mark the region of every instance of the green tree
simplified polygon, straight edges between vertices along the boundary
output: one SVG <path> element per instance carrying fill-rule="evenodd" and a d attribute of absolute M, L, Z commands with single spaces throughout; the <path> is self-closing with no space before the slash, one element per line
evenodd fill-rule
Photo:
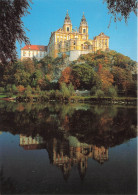
<path fill-rule="evenodd" d="M 113 97 L 117 97 L 117 92 L 115 88 L 115 86 L 114 88 L 113 86 L 109 88 L 107 94 L 108 96 Z"/>
<path fill-rule="evenodd" d="M 90 65 L 86 64 L 75 64 L 77 65 L 73 65 L 72 68 L 72 75 L 74 79 L 72 82 L 74 86 L 76 84 L 74 84 L 76 80 L 79 82 L 79 88 L 89 89 L 93 88 L 91 87 L 98 84 L 98 76 L 97 74 Z"/>
<path fill-rule="evenodd" d="M 16 47 L 16 41 L 18 41 L 20 43 L 24 42 L 27 44 L 29 44 L 29 39 L 26 37 L 24 29 L 24 25 L 21 19 L 24 16 L 30 12 L 27 11 L 30 6 L 29 7 L 29 2 L 31 2 L 31 0 L 1 0 L 0 3 L 0 9 L 1 7 L 0 16 L 0 40 L 0 61 L 3 65 L 9 60 L 15 61 L 13 60 L 15 60 L 17 56 Z"/>
<path fill-rule="evenodd" d="M 32 93 L 32 89 L 30 85 L 28 85 L 25 90 L 25 95 L 30 96 Z"/>

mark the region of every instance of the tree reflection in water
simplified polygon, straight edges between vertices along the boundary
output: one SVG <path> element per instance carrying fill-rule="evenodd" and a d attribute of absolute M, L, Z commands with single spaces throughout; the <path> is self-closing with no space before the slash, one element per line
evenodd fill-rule
<path fill-rule="evenodd" d="M 68 177 L 72 167 L 77 164 L 80 176 L 82 180 L 86 173 L 87 165 L 88 158 L 92 158 L 101 164 L 108 160 L 108 148 L 117 145 L 121 144 L 126 141 L 136 136 L 136 111 L 135 107 L 108 106 L 95 106 L 87 104 L 48 104 L 22 103 L 5 103 L 3 102 L 0 106 L 0 112 L 1 116 L 0 121 L 0 131 L 5 131 L 10 132 L 13 134 L 20 134 L 20 146 L 27 150 L 39 149 L 44 148 L 48 151 L 50 163 L 57 166 L 62 170 L 65 181 Z"/>

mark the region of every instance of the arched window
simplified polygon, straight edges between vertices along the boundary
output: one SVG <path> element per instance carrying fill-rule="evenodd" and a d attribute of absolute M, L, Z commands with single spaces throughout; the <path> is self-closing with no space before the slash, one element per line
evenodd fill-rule
<path fill-rule="evenodd" d="M 86 29 L 83 29 L 83 33 L 86 33 Z"/>
<path fill-rule="evenodd" d="M 69 27 L 67 27 L 67 32 L 69 32 Z"/>

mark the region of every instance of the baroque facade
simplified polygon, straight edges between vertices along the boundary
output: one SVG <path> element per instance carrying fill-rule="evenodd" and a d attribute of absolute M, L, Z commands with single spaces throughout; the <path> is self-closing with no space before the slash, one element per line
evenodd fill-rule
<path fill-rule="evenodd" d="M 64 54 L 68 56 L 70 61 L 76 60 L 81 54 L 93 53 L 99 50 L 105 51 L 109 49 L 109 36 L 107 36 L 103 33 L 101 33 L 97 36 L 95 36 L 93 40 L 91 39 L 89 39 L 88 28 L 88 24 L 84 15 L 83 13 L 83 15 L 80 24 L 79 29 L 72 29 L 72 23 L 68 13 L 68 10 L 64 21 L 63 27 L 58 29 L 57 31 L 51 33 L 51 35 L 47 50 L 47 55 L 53 57 L 53 58 L 60 57 Z"/>
<path fill-rule="evenodd" d="M 38 45 L 27 45 L 21 49 L 21 60 L 28 58 L 32 58 L 34 57 L 39 60 L 43 58 L 43 57 L 47 55 L 54 58 L 59 57 L 60 57 L 65 54 L 65 55 L 69 57 L 69 61 L 77 60 L 80 55 L 83 54 L 93 53 L 99 50 L 105 51 L 109 49 L 109 36 L 105 35 L 103 32 L 96 36 L 92 39 L 89 39 L 88 28 L 88 24 L 84 15 L 83 13 L 83 15 L 80 24 L 79 29 L 72 29 L 72 23 L 67 10 L 67 13 L 64 22 L 63 27 L 58 29 L 57 31 L 51 33 L 51 34 L 48 46 Z"/>

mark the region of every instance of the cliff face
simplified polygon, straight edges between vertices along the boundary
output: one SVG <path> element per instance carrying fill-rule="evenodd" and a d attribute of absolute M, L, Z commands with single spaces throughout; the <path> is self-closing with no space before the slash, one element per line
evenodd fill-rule
<path fill-rule="evenodd" d="M 53 75 L 52 82 L 58 82 L 59 79 L 63 70 L 70 65 L 70 62 L 68 57 L 64 58 L 61 62 L 60 60 L 57 64 L 56 63 L 53 69 Z"/>

